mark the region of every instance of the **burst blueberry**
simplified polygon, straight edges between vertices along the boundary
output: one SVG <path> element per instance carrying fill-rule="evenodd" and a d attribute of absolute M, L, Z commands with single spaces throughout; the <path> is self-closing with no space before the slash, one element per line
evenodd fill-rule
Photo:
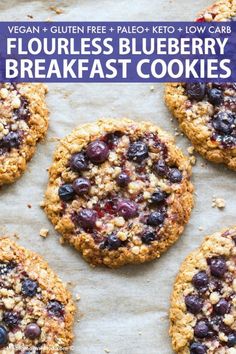
<path fill-rule="evenodd" d="M 21 141 L 20 136 L 18 132 L 11 131 L 6 135 L 4 136 L 0 142 L 0 147 L 6 148 L 9 149 L 15 148 L 19 148 Z"/>
<path fill-rule="evenodd" d="M 216 106 L 220 105 L 223 101 L 224 97 L 222 91 L 216 88 L 213 88 L 208 90 L 208 96 L 209 102 L 215 106 Z"/>
<path fill-rule="evenodd" d="M 230 303 L 229 305 L 228 301 L 223 298 L 221 299 L 220 299 L 218 303 L 214 306 L 215 313 L 222 316 L 229 312 L 230 307 Z"/>
<path fill-rule="evenodd" d="M 208 286 L 209 280 L 209 278 L 205 271 L 201 271 L 197 273 L 193 276 L 192 283 L 197 290 L 202 289 Z"/>
<path fill-rule="evenodd" d="M 206 89 L 206 84 L 198 82 L 196 83 L 188 83 L 186 87 L 186 92 L 189 99 L 194 99 L 192 100 L 200 101 L 205 97 Z"/>
<path fill-rule="evenodd" d="M 190 354 L 205 354 L 207 353 L 207 349 L 206 346 L 198 342 L 195 342 L 190 345 Z"/>
<path fill-rule="evenodd" d="M 227 343 L 229 347 L 233 347 L 236 346 L 236 332 L 233 332 L 228 335 L 228 339 Z"/>
<path fill-rule="evenodd" d="M 69 163 L 69 165 L 72 171 L 77 172 L 79 172 L 84 171 L 88 169 L 88 161 L 86 156 L 85 153 L 79 152 L 81 153 L 76 153 L 71 156 Z"/>
<path fill-rule="evenodd" d="M 167 176 L 169 170 L 167 165 L 166 164 L 164 160 L 158 160 L 154 165 L 153 167 L 154 171 L 158 176 L 165 177 Z"/>
<path fill-rule="evenodd" d="M 148 148 L 147 144 L 141 141 L 137 141 L 131 144 L 130 145 L 127 154 L 128 159 L 136 162 L 140 162 L 144 160 L 144 159 L 148 157 Z"/>
<path fill-rule="evenodd" d="M 167 197 L 167 193 L 163 191 L 159 190 L 158 190 L 152 194 L 151 198 L 151 202 L 154 204 L 158 204 L 164 202 Z"/>
<path fill-rule="evenodd" d="M 123 217 L 125 218 L 123 219 L 128 219 L 132 218 L 136 216 L 138 211 L 138 208 L 136 203 L 130 200 L 126 199 L 122 199 L 118 201 L 117 208 L 118 214 Z"/>
<path fill-rule="evenodd" d="M 91 142 L 88 146 L 86 150 L 86 154 L 90 161 L 94 163 L 95 164 L 100 164 L 106 161 L 109 155 L 109 150 L 108 145 L 104 142 L 100 140 L 96 140 L 96 141 Z"/>
<path fill-rule="evenodd" d="M 117 237 L 117 235 L 113 233 L 113 234 L 108 235 L 107 240 L 107 245 L 110 250 L 114 250 L 118 249 L 121 245 L 122 244 L 121 240 Z"/>
<path fill-rule="evenodd" d="M 8 327 L 12 329 L 18 326 L 18 325 L 20 321 L 20 317 L 18 312 L 11 311 L 7 311 L 3 313 L 3 321 L 6 325 Z"/>
<path fill-rule="evenodd" d="M 219 133 L 224 134 L 231 134 L 234 128 L 236 117 L 234 114 L 224 111 L 220 111 L 220 112 L 216 114 L 213 118 L 212 122 L 213 126 Z"/>
<path fill-rule="evenodd" d="M 79 225 L 80 226 L 85 230 L 92 230 L 95 226 L 97 219 L 97 212 L 92 209 L 88 209 L 88 208 L 86 209 L 82 209 L 77 215 L 77 221 Z"/>
<path fill-rule="evenodd" d="M 37 281 L 35 281 L 29 278 L 26 278 L 22 283 L 21 292 L 25 295 L 31 297 L 35 296 L 37 292 L 38 288 L 38 284 Z"/>
<path fill-rule="evenodd" d="M 147 231 L 143 233 L 141 237 L 142 242 L 146 244 L 150 244 L 152 242 L 156 239 L 156 234 L 154 232 L 150 231 Z"/>
<path fill-rule="evenodd" d="M 86 178 L 81 177 L 76 179 L 75 179 L 72 186 L 73 188 L 73 189 L 77 195 L 83 195 L 87 193 L 88 193 L 89 189 L 90 189 L 91 185 L 90 181 Z"/>
<path fill-rule="evenodd" d="M 61 318 L 64 316 L 64 307 L 61 302 L 60 302 L 56 300 L 52 300 L 48 302 L 47 308 L 48 314 L 54 317 Z"/>
<path fill-rule="evenodd" d="M 75 193 L 75 191 L 72 185 L 73 184 L 63 184 L 65 185 L 61 185 L 58 190 L 58 194 L 61 200 L 63 201 L 68 202 L 74 199 Z"/>
<path fill-rule="evenodd" d="M 168 175 L 170 182 L 175 183 L 180 183 L 182 179 L 182 173 L 176 168 L 171 168 L 169 171 L 169 175 Z"/>

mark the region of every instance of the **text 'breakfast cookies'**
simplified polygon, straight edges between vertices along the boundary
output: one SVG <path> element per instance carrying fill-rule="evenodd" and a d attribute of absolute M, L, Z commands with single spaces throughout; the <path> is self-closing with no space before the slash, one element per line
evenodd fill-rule
<path fill-rule="evenodd" d="M 199 249 L 191 253 L 183 263 L 177 276 L 172 297 L 170 315 L 171 326 L 170 331 L 173 347 L 176 353 L 207 354 L 234 354 L 236 343 L 236 277 L 235 279 L 236 269 L 235 261 L 236 253 L 236 228 L 232 228 L 206 237 Z"/>
<path fill-rule="evenodd" d="M 69 351 L 72 340 L 72 328 L 75 309 L 71 296 L 61 281 L 42 258 L 36 254 L 23 248 L 6 238 L 0 238 L 0 305 L 0 353 L 12 353 L 23 354 L 30 353 L 61 354 Z"/>
<path fill-rule="evenodd" d="M 87 261 L 94 265 L 104 264 L 110 267 L 118 267 L 127 263 L 141 263 L 157 258 L 178 238 L 189 218 L 193 203 L 193 187 L 189 180 L 191 172 L 189 161 L 174 144 L 172 138 L 150 122 L 136 122 L 125 119 L 105 119 L 95 123 L 83 125 L 75 130 L 61 142 L 55 153 L 53 165 L 50 169 L 50 178 L 43 206 L 49 218 L 55 226 L 56 230 L 62 234 L 63 238 L 79 250 Z"/>
<path fill-rule="evenodd" d="M 11 183 L 15 181 L 26 170 L 26 163 L 30 160 L 34 153 L 36 144 L 45 134 L 48 126 L 48 113 L 45 102 L 45 95 L 47 91 L 46 87 L 42 84 L 25 84 L 3 83 L 0 86 L 0 185 Z"/>
<path fill-rule="evenodd" d="M 180 127 L 191 141 L 197 151 L 209 160 L 218 163 L 224 163 L 230 168 L 236 170 L 236 83 L 210 83 L 206 84 L 199 82 L 194 83 L 182 84 L 175 83 L 166 85 L 165 101 L 168 107 L 180 123 Z M 236 21 L 236 0 L 221 0 L 210 7 L 196 20 L 200 22 L 219 21 Z"/>

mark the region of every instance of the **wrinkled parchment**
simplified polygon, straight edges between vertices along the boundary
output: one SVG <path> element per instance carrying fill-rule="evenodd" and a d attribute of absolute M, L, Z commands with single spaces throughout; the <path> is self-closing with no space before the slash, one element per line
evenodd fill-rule
<path fill-rule="evenodd" d="M 150 84 L 49 84 L 48 105 L 51 112 L 50 125 L 46 141 L 38 146 L 37 152 L 23 177 L 15 184 L 0 191 L 0 218 L 1 232 L 16 233 L 20 235 L 19 243 L 43 255 L 52 267 L 64 281 L 71 282 L 70 288 L 75 296 L 79 294 L 82 298 L 78 304 L 81 314 L 77 318 L 74 329 L 75 334 L 74 353 L 85 354 L 102 354 L 109 351 L 113 354 L 172 354 L 168 332 L 168 312 L 170 295 L 174 279 L 180 264 L 188 253 L 198 246 L 205 234 L 213 232 L 224 226 L 235 225 L 235 207 L 236 203 L 235 182 L 235 174 L 222 167 L 207 163 L 197 156 L 197 165 L 193 168 L 194 175 L 193 179 L 196 189 L 196 205 L 189 224 L 181 238 L 159 261 L 139 266 L 126 266 L 119 270 L 91 269 L 72 248 L 60 245 L 56 233 L 39 206 L 47 183 L 47 169 L 50 165 L 55 144 L 52 138 L 63 137 L 80 123 L 92 121 L 99 117 L 118 117 L 125 116 L 135 119 L 150 119 L 173 134 L 178 124 L 170 121 L 171 116 L 163 104 L 163 85 L 154 85 L 154 91 L 150 90 Z M 75 0 L 59 1 L 1 0 L 0 5 L 0 20 L 19 21 L 30 19 L 26 15 L 32 15 L 34 20 L 74 21 L 143 20 L 191 20 L 196 16 L 197 12 L 210 4 L 211 0 L 149 0 Z M 224 198 L 227 206 L 221 211 L 211 206 L 213 196 Z M 177 143 L 185 149 L 190 145 L 186 137 L 177 136 Z M 42 239 L 39 235 L 40 228 L 48 228 L 50 232 L 47 239 Z M 55 6 L 62 9 L 63 13 L 58 15 L 48 7 Z M 32 209 L 27 208 L 27 204 L 32 204 Z"/>

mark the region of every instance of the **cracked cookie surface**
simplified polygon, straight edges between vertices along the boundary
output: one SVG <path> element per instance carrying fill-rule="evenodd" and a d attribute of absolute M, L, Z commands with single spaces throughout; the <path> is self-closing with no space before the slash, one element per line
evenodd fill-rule
<path fill-rule="evenodd" d="M 236 170 L 236 83 L 210 83 L 206 84 L 199 82 L 186 84 L 176 83 L 166 85 L 165 100 L 168 107 L 175 117 L 178 119 L 181 129 L 191 141 L 197 151 L 206 158 L 211 161 L 217 163 L 224 163 L 230 168 Z M 220 0 L 211 6 L 201 14 L 197 20 L 198 22 L 223 21 L 236 21 L 236 0 Z"/>
<path fill-rule="evenodd" d="M 22 175 L 26 168 L 26 165 L 33 155 L 35 151 L 36 143 L 45 135 L 48 125 L 48 113 L 45 102 L 45 95 L 48 89 L 43 84 L 13 83 L 1 83 L 0 86 L 0 185 L 12 183 Z"/>
<path fill-rule="evenodd" d="M 191 169 L 189 161 L 175 145 L 171 137 L 153 124 L 148 122 L 136 122 L 126 119 L 102 119 L 97 122 L 80 126 L 64 139 L 60 143 L 54 155 L 54 161 L 49 173 L 49 182 L 44 201 L 43 206 L 49 218 L 63 238 L 81 252 L 83 256 L 90 264 L 97 265 L 103 264 L 110 267 L 118 267 L 127 263 L 142 263 L 156 258 L 177 240 L 189 218 L 193 203 L 193 188 L 190 179 Z"/>
<path fill-rule="evenodd" d="M 0 239 L 0 317 L 0 352 L 4 354 L 26 354 L 30 353 L 35 354 L 61 354 L 69 351 L 69 347 L 72 341 L 72 327 L 75 308 L 70 294 L 61 281 L 42 258 L 36 254 L 20 246 L 4 237 Z"/>
<path fill-rule="evenodd" d="M 175 282 L 171 303 L 170 318 L 170 334 L 172 338 L 173 349 L 176 353 L 185 354 L 236 354 L 236 267 L 235 263 L 236 251 L 236 227 L 230 229 L 226 229 L 222 231 L 206 237 L 199 249 L 193 252 L 186 258 L 181 267 Z"/>

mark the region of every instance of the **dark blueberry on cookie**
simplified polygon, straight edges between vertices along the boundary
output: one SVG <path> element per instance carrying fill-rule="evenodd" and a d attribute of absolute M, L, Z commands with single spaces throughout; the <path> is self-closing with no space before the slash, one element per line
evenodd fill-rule
<path fill-rule="evenodd" d="M 15 266 L 17 266 L 15 262 L 10 262 L 6 263 L 4 262 L 0 262 L 0 275 L 5 275 L 7 274 L 15 268 L 17 267 Z"/>
<path fill-rule="evenodd" d="M 3 321 L 6 325 L 8 327 L 12 329 L 19 325 L 20 319 L 20 317 L 18 312 L 11 311 L 7 311 L 3 313 Z"/>
<path fill-rule="evenodd" d="M 88 169 L 88 161 L 86 155 L 83 153 L 76 153 L 72 155 L 70 159 L 69 165 L 72 171 L 77 172 L 84 171 Z"/>
<path fill-rule="evenodd" d="M 201 101 L 205 96 L 206 89 L 206 85 L 207 84 L 198 82 L 199 83 L 188 83 L 186 87 L 186 92 L 189 99 L 192 99 L 197 101 Z"/>
<path fill-rule="evenodd" d="M 2 326 L 0 326 L 0 348 L 1 348 L 5 347 L 8 343 L 9 338 L 8 337 L 8 333 L 4 327 Z"/>
<path fill-rule="evenodd" d="M 131 144 L 130 145 L 127 154 L 128 159 L 133 161 L 140 162 L 144 160 L 144 159 L 148 157 L 148 148 L 147 144 L 141 141 L 137 141 Z"/>
<path fill-rule="evenodd" d="M 4 147 L 8 149 L 14 148 L 18 148 L 20 146 L 21 140 L 18 132 L 10 131 L 7 135 L 6 134 L 0 142 L 0 146 Z"/>
<path fill-rule="evenodd" d="M 158 160 L 154 165 L 154 171 L 157 175 L 162 177 L 166 177 L 166 176 L 168 173 L 168 166 L 166 164 L 164 160 Z"/>
<path fill-rule="evenodd" d="M 164 201 L 167 197 L 167 193 L 163 191 L 159 190 L 158 190 L 152 194 L 151 198 L 151 202 L 154 204 L 158 204 Z"/>
<path fill-rule="evenodd" d="M 226 262 L 224 258 L 219 256 L 220 257 L 214 257 L 210 259 L 209 260 L 210 270 L 212 275 L 219 278 L 222 278 L 227 270 Z"/>
<path fill-rule="evenodd" d="M 38 288 L 38 284 L 37 281 L 35 281 L 29 278 L 26 278 L 22 283 L 21 292 L 25 295 L 31 297 L 35 296 L 37 292 Z"/>
<path fill-rule="evenodd" d="M 155 211 L 151 213 L 150 213 L 147 219 L 147 224 L 151 226 L 157 226 L 161 225 L 164 221 L 165 217 L 163 213 L 160 211 Z"/>
<path fill-rule="evenodd" d="M 110 250 L 114 250 L 118 249 L 121 245 L 122 242 L 121 241 L 114 233 L 110 235 L 108 235 L 107 239 L 107 243 L 108 247 Z"/>
<path fill-rule="evenodd" d="M 223 102 L 224 98 L 222 91 L 216 88 L 213 88 L 208 90 L 208 98 L 209 102 L 215 106 L 217 106 L 221 104 Z"/>
<path fill-rule="evenodd" d="M 227 343 L 229 347 L 234 347 L 236 344 L 236 332 L 233 332 L 229 334 L 228 337 L 228 341 Z"/>
<path fill-rule="evenodd" d="M 32 340 L 33 340 L 40 337 L 41 331 L 40 327 L 35 323 L 31 323 L 27 325 L 25 329 L 25 333 L 24 331 L 26 337 Z"/>
<path fill-rule="evenodd" d="M 82 195 L 87 194 L 91 186 L 90 181 L 86 178 L 81 177 L 76 179 L 75 179 L 72 186 L 73 188 L 73 189 L 77 195 Z"/>
<path fill-rule="evenodd" d="M 91 209 L 82 209 L 77 215 L 77 221 L 79 225 L 80 226 L 84 229 L 86 230 L 90 230 L 94 228 L 97 220 L 97 212 Z"/>
<path fill-rule="evenodd" d="M 188 311 L 194 314 L 195 314 L 199 313 L 202 309 L 203 305 L 203 300 L 199 297 L 196 295 L 187 295 L 185 298 L 185 303 Z"/>
<path fill-rule="evenodd" d="M 127 186 L 129 184 L 130 180 L 130 179 L 129 175 L 125 172 L 122 172 L 117 176 L 116 181 L 118 186 L 123 187 Z"/>
<path fill-rule="evenodd" d="M 207 353 L 207 349 L 206 346 L 198 342 L 195 342 L 191 344 L 190 349 L 190 354 L 205 354 Z"/>
<path fill-rule="evenodd" d="M 60 302 L 56 300 L 52 300 L 48 302 L 47 308 L 48 314 L 55 317 L 59 318 L 64 316 L 64 307 L 61 302 Z"/>
<path fill-rule="evenodd" d="M 117 208 L 118 214 L 126 219 L 134 218 L 137 214 L 138 210 L 137 204 L 134 202 L 130 200 L 126 199 L 122 199 L 118 201 Z"/>
<path fill-rule="evenodd" d="M 58 190 L 58 194 L 61 200 L 67 202 L 73 200 L 75 195 L 75 191 L 72 185 L 70 184 L 63 184 L 65 185 L 61 185 Z"/>
<path fill-rule="evenodd" d="M 209 279 L 208 276 L 205 271 L 201 271 L 197 273 L 193 276 L 192 283 L 196 289 L 200 289 L 204 288 L 208 286 Z"/>
<path fill-rule="evenodd" d="M 225 111 L 221 111 L 214 116 L 213 119 L 212 123 L 214 128 L 220 133 L 224 134 L 228 134 L 232 133 L 234 126 L 235 120 L 236 118 L 234 114 Z"/>
<path fill-rule="evenodd" d="M 14 111 L 14 115 L 16 119 L 21 120 L 27 120 L 29 118 L 30 114 L 30 112 L 28 106 L 28 102 L 25 98 L 21 98 L 21 104 L 20 108 Z"/>
<path fill-rule="evenodd" d="M 109 150 L 108 145 L 104 142 L 100 140 L 97 140 L 90 143 L 87 148 L 86 151 L 87 156 L 92 163 L 96 164 L 100 164 L 107 160 L 107 159 L 109 155 Z"/>
<path fill-rule="evenodd" d="M 223 298 L 221 299 L 220 299 L 218 303 L 214 306 L 215 313 L 222 316 L 229 312 L 230 306 L 229 302 Z"/>
<path fill-rule="evenodd" d="M 156 239 L 156 234 L 154 232 L 150 231 L 147 231 L 143 233 L 141 237 L 142 242 L 146 244 L 149 244 Z"/>
<path fill-rule="evenodd" d="M 176 168 L 171 168 L 169 171 L 169 175 L 168 175 L 170 182 L 175 183 L 180 183 L 182 179 L 182 173 Z"/>
<path fill-rule="evenodd" d="M 199 320 L 196 324 L 194 328 L 194 335 L 198 338 L 206 338 L 208 335 L 208 333 L 210 329 L 209 323 L 207 321 L 203 320 Z"/>

